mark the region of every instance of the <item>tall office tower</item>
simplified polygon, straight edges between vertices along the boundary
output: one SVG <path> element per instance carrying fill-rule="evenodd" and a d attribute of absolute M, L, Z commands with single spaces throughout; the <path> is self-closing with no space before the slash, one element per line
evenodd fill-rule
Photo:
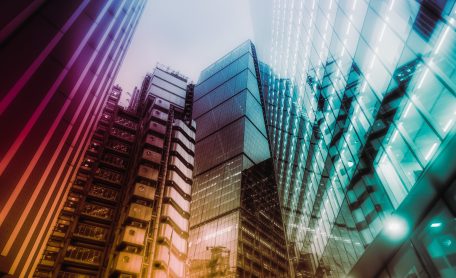
<path fill-rule="evenodd" d="M 54 228 L 48 230 L 49 238 L 34 273 L 35 277 L 184 277 L 187 251 L 188 224 L 193 164 L 195 126 L 185 105 L 187 96 L 187 78 L 162 66 L 157 66 L 153 73 L 146 76 L 141 90 L 135 90 L 136 98 L 142 99 L 135 109 L 125 109 L 118 105 L 121 88 L 114 87 L 77 172 L 68 184 L 69 192 Z"/>
<path fill-rule="evenodd" d="M 262 109 L 262 100 L 259 88 L 260 83 L 257 58 L 253 44 L 247 41 L 204 70 L 201 74 L 198 83 L 195 87 L 193 112 L 197 125 L 194 180 L 190 218 L 189 259 L 189 277 L 287 277 L 288 271 L 287 251 L 271 159 Z"/>
<path fill-rule="evenodd" d="M 63 202 L 67 182 L 82 158 L 82 154 L 88 143 L 90 133 L 108 96 L 107 91 L 111 85 L 126 51 L 145 4 L 146 0 L 122 1 L 3 1 L 0 5 L 0 74 L 1 78 L 0 103 L 0 273 L 17 276 L 30 270 L 38 252 L 44 245 L 46 234 Z"/>
<path fill-rule="evenodd" d="M 275 0 L 273 6 L 272 44 L 268 66 L 262 66 L 266 117 L 277 176 L 287 236 L 296 253 L 292 257 L 299 277 L 410 277 L 454 277 L 456 273 L 454 242 L 456 238 L 455 212 L 456 142 L 455 136 L 456 106 L 455 64 L 456 60 L 456 12 L 455 1 L 343 1 L 331 0 L 325 1 L 305 0 L 297 1 Z"/>

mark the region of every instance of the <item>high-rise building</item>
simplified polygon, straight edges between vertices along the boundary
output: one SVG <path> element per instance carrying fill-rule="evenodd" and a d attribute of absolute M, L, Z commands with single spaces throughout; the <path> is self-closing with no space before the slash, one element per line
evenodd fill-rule
<path fill-rule="evenodd" d="M 456 271 L 454 243 L 456 239 L 455 205 L 456 147 L 455 130 L 456 112 L 456 12 L 455 1 L 380 1 L 358 0 L 351 1 L 275 0 L 273 4 L 272 42 L 267 65 L 261 65 L 266 118 L 287 238 L 294 251 L 291 256 L 297 276 L 310 277 L 455 277 Z"/>
<path fill-rule="evenodd" d="M 258 64 L 253 43 L 247 41 L 211 65 L 202 72 L 194 91 L 193 115 L 197 124 L 194 180 L 190 218 L 189 259 L 189 277 L 288 277 L 288 258 L 278 198 L 263 113 Z"/>
<path fill-rule="evenodd" d="M 114 87 L 103 110 L 102 114 L 79 169 L 68 185 L 69 191 L 55 227 L 49 230 L 49 238 L 34 273 L 35 277 L 91 277 L 124 276 L 133 277 L 181 277 L 185 276 L 187 250 L 188 224 L 193 165 L 195 128 L 186 99 L 192 92 L 188 89 L 186 77 L 160 65 L 144 79 L 141 90 L 135 90 L 134 98 L 142 100 L 135 107 L 126 109 L 118 105 L 121 89 Z"/>
<path fill-rule="evenodd" d="M 45 239 L 63 204 L 68 182 L 73 176 L 75 165 L 79 165 L 95 124 L 108 97 L 108 93 L 133 34 L 145 4 L 146 0 L 118 1 L 3 1 L 0 5 L 0 73 L 1 79 L 0 100 L 0 274 L 28 276 L 40 250 L 44 248 Z"/>

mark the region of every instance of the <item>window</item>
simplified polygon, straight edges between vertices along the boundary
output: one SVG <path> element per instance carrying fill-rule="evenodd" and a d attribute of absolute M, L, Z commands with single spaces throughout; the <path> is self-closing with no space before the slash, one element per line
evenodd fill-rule
<path fill-rule="evenodd" d="M 74 234 L 77 235 L 98 240 L 106 240 L 107 230 L 104 228 L 83 223 L 78 223 L 78 224 L 75 230 Z"/>
<path fill-rule="evenodd" d="M 82 262 L 83 263 L 95 265 L 99 265 L 100 264 L 101 256 L 101 252 L 98 250 L 87 248 L 77 246 L 69 245 L 66 253 L 65 258 L 74 261 Z"/>
<path fill-rule="evenodd" d="M 438 273 L 432 276 L 445 278 L 456 277 L 456 269 L 455 265 L 456 251 L 456 218 L 441 200 L 430 213 L 426 220 L 421 224 L 412 240 L 420 255 L 421 255 L 429 262 L 433 264 Z"/>
<path fill-rule="evenodd" d="M 90 191 L 89 190 L 89 195 L 98 197 L 104 199 L 112 201 L 115 201 L 117 197 L 118 192 L 115 190 L 101 186 L 97 185 L 92 185 Z"/>
<path fill-rule="evenodd" d="M 98 218 L 105 219 L 110 219 L 112 218 L 113 210 L 110 208 L 105 207 L 98 205 L 86 203 L 86 205 L 85 203 L 81 212 L 83 214 Z"/>

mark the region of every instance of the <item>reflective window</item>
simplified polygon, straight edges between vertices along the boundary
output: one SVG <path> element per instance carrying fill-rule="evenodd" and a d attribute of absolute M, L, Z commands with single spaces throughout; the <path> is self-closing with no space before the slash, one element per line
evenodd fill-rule
<path fill-rule="evenodd" d="M 432 277 L 426 272 L 411 243 L 406 243 L 388 265 L 388 270 L 392 278 L 393 277 L 410 277 L 425 278 Z"/>
<path fill-rule="evenodd" d="M 455 215 L 451 213 L 444 203 L 440 202 L 429 214 L 430 214 L 418 229 L 416 234 L 412 239 L 420 255 L 424 257 L 433 264 L 439 275 L 437 276 L 444 278 L 456 277 L 456 220 Z"/>

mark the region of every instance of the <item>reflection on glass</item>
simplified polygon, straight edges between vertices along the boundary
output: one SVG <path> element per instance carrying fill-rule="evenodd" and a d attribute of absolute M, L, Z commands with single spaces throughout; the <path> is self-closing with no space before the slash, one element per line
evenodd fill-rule
<path fill-rule="evenodd" d="M 421 224 L 417 231 L 417 234 L 413 237 L 413 241 L 420 255 L 423 256 L 433 264 L 440 277 L 445 278 L 456 277 L 456 268 L 454 259 L 456 256 L 456 218 L 441 201 L 431 213 L 429 217 Z"/>

